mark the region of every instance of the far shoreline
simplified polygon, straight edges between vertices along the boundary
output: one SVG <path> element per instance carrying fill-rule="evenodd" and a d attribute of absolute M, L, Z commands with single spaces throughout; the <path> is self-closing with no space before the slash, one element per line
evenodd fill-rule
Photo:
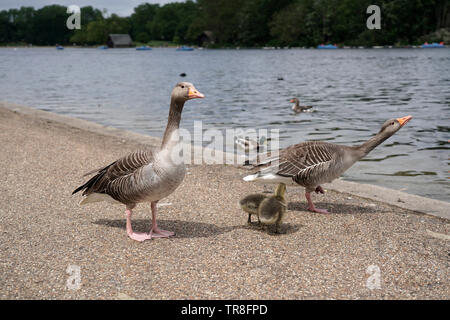
<path fill-rule="evenodd" d="M 448 49 L 450 46 L 446 45 L 441 48 L 422 48 L 421 45 L 410 45 L 398 46 L 394 45 L 384 46 L 341 46 L 335 49 L 330 50 L 328 49 L 322 49 L 315 47 L 284 47 L 262 46 L 252 47 L 230 46 L 199 47 L 199 46 L 183 44 L 175 45 L 171 44 L 166 46 L 153 46 L 149 44 L 138 43 L 133 46 L 121 48 L 115 48 L 107 47 L 107 49 L 134 49 L 140 46 L 148 46 L 151 48 L 161 49 L 168 48 L 175 49 L 184 46 L 188 46 L 198 50 L 313 50 L 330 51 L 339 50 L 374 49 L 374 50 L 383 49 Z M 59 45 L 27 45 L 23 44 L 19 45 L 9 44 L 0 44 L 0 48 L 9 48 L 13 49 L 18 48 L 24 49 L 41 48 L 54 49 Z M 81 49 L 96 49 L 107 45 L 103 44 L 100 44 L 98 45 L 61 45 L 64 49 L 68 48 Z"/>

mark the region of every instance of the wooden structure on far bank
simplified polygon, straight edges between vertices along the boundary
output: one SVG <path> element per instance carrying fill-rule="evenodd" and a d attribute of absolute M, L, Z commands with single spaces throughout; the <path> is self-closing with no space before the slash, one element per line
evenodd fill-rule
<path fill-rule="evenodd" d="M 197 38 L 197 43 L 199 47 L 209 47 L 207 46 L 212 45 L 215 43 L 215 39 L 214 35 L 212 31 L 203 31 Z"/>
<path fill-rule="evenodd" d="M 123 48 L 132 47 L 132 40 L 129 34 L 110 34 L 108 37 L 107 42 L 107 46 L 111 48 Z"/>

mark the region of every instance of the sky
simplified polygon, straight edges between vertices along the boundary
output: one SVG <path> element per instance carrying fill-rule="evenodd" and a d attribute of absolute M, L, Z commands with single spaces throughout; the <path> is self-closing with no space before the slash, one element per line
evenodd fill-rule
<path fill-rule="evenodd" d="M 76 5 L 81 7 L 90 5 L 101 10 L 105 8 L 107 9 L 108 14 L 115 13 L 121 16 L 128 16 L 132 14 L 135 7 L 143 3 L 156 3 L 163 4 L 171 2 L 180 2 L 180 0 L 89 0 L 26 0 L 0 0 L 0 11 L 5 9 L 18 8 L 22 6 L 34 7 L 36 10 L 46 5 L 57 4 L 65 6 Z"/>

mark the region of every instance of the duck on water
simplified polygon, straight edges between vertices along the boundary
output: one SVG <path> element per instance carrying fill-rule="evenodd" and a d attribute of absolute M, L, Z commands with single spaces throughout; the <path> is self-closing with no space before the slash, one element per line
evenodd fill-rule
<path fill-rule="evenodd" d="M 314 107 L 310 106 L 301 106 L 298 98 L 293 98 L 289 101 L 292 103 L 294 103 L 292 107 L 292 110 L 297 113 L 306 112 L 313 112 L 312 108 Z"/>

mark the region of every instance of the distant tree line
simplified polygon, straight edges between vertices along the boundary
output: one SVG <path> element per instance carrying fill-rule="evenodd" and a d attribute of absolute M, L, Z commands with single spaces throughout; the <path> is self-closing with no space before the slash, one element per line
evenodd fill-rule
<path fill-rule="evenodd" d="M 81 30 L 69 30 L 66 26 L 66 21 L 69 15 L 65 6 L 51 5 L 36 10 L 32 6 L 0 11 L 0 43 L 31 43 L 37 45 L 72 44 L 86 45 L 104 44 L 109 33 L 129 33 L 134 41 L 145 43 L 154 40 L 168 41 L 181 44 L 195 44 L 200 34 L 206 30 L 211 31 L 214 36 L 214 46 L 220 47 L 229 46 L 253 47 L 258 46 L 315 46 L 321 43 L 335 43 L 341 45 L 358 46 L 404 44 L 416 44 L 422 41 L 441 41 L 443 36 L 435 30 L 450 30 L 449 0 L 201 0 L 193 1 L 189 0 L 162 5 L 145 3 L 134 8 L 134 13 L 128 17 L 122 17 L 88 6 L 81 8 Z M 381 29 L 369 30 L 366 26 L 366 21 L 369 16 L 366 12 L 367 7 L 374 4 L 381 8 Z"/>

